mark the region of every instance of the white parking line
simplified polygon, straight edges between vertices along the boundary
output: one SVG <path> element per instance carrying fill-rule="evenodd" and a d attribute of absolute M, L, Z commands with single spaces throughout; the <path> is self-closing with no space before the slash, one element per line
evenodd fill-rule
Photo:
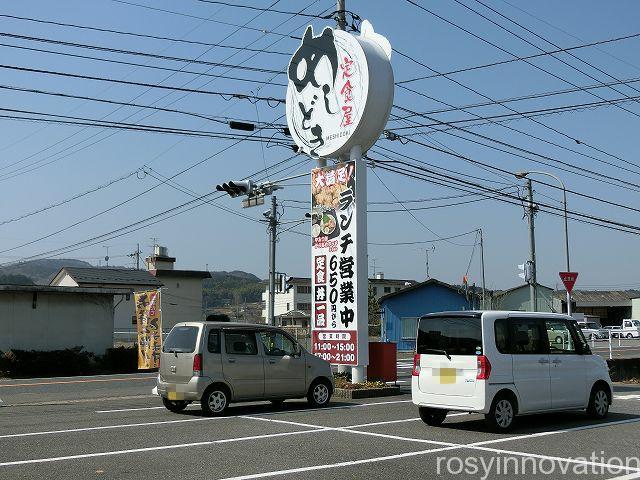
<path fill-rule="evenodd" d="M 320 411 L 336 409 L 346 409 L 371 406 L 404 403 L 411 403 L 411 400 L 401 400 L 395 401 L 374 402 L 330 407 L 326 407 L 314 409 L 305 409 L 304 412 L 313 411 Z M 96 413 L 113 413 L 120 412 L 139 411 L 161 409 L 166 408 L 162 406 L 156 406 L 154 407 L 128 408 L 121 409 L 105 410 L 100 410 L 94 412 Z M 284 413 L 282 412 L 275 412 L 278 413 Z"/>
<path fill-rule="evenodd" d="M 614 395 L 614 399 L 620 400 L 639 399 L 640 399 L 640 394 L 630 394 L 628 395 Z"/>
<path fill-rule="evenodd" d="M 81 428 L 57 430 L 33 432 L 0 435 L 0 439 L 24 437 L 49 435 L 58 434 L 82 432 L 105 430 L 124 428 L 160 425 L 169 424 L 174 424 L 195 422 L 230 419 L 238 417 L 215 417 L 211 418 L 207 417 L 200 417 L 196 418 L 183 419 L 175 420 L 137 423 L 113 425 Z"/>
<path fill-rule="evenodd" d="M 627 471 L 640 472 L 640 469 L 631 467 L 621 467 L 617 464 L 615 465 L 567 458 L 547 456 L 524 452 L 511 451 L 485 447 L 485 445 L 517 440 L 534 438 L 609 426 L 640 422 L 640 418 L 624 420 L 570 428 L 566 429 L 514 436 L 466 444 L 451 444 L 450 446 L 400 454 L 329 464 L 317 465 L 248 475 L 228 478 L 223 480 L 245 480 L 312 471 L 344 467 L 370 463 L 374 463 L 421 455 L 458 449 L 471 449 L 489 451 L 496 453 L 503 453 L 528 457 L 547 459 L 560 462 L 575 463 L 610 468 L 620 468 Z M 429 440 L 405 437 L 389 436 L 385 434 L 378 434 L 371 432 L 366 433 L 371 435 L 386 438 L 392 437 L 397 440 L 412 441 L 423 443 L 434 443 Z M 347 427 L 332 429 L 352 433 L 357 433 Z"/>
<path fill-rule="evenodd" d="M 0 467 L 42 463 L 48 463 L 69 460 L 111 456 L 122 455 L 132 453 L 138 453 L 154 451 L 176 449 L 219 444 L 276 437 L 291 436 L 310 433 L 315 433 L 324 431 L 326 429 L 313 429 L 309 430 L 252 436 L 217 440 L 158 446 L 124 450 L 120 450 L 83 454 L 64 456 L 5 462 L 0 463 Z"/>

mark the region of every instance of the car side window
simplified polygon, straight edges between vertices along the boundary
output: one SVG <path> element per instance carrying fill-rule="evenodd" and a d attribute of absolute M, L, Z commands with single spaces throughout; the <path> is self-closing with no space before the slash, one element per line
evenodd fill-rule
<path fill-rule="evenodd" d="M 506 354 L 510 353 L 508 337 L 508 322 L 506 318 L 501 319 L 497 319 L 494 324 L 495 338 L 496 347 L 499 353 Z"/>
<path fill-rule="evenodd" d="M 538 354 L 547 353 L 546 342 L 546 337 L 542 331 L 542 322 L 534 318 L 512 318 L 510 321 L 510 329 L 511 349 L 513 354 Z"/>
<path fill-rule="evenodd" d="M 549 346 L 549 352 L 552 354 L 573 354 L 577 353 L 573 336 L 568 324 L 566 322 L 557 320 L 545 320 Z"/>
<path fill-rule="evenodd" d="M 260 336 L 264 349 L 266 355 L 273 356 L 283 356 L 287 355 L 292 356 L 297 352 L 293 341 L 281 333 L 277 332 L 266 331 L 264 332 L 260 332 Z"/>
<path fill-rule="evenodd" d="M 225 349 L 227 354 L 236 355 L 257 355 L 257 344 L 254 331 L 226 330 L 225 333 Z"/>
<path fill-rule="evenodd" d="M 220 336 L 220 330 L 210 330 L 208 337 L 207 348 L 209 353 L 221 353 Z"/>

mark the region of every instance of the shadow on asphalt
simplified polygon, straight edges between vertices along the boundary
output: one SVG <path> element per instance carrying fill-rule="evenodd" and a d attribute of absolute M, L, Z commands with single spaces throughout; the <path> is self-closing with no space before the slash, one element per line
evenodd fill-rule
<path fill-rule="evenodd" d="M 527 415 L 516 418 L 514 428 L 508 433 L 509 435 L 520 434 L 532 434 L 542 432 L 558 431 L 580 427 L 595 426 L 597 425 L 628 420 L 636 420 L 640 422 L 640 415 L 627 414 L 621 413 L 609 413 L 608 417 L 602 420 L 596 420 L 589 418 L 585 411 L 570 411 L 566 412 L 559 412 Z M 464 431 L 489 432 L 484 419 L 476 417 L 471 420 L 464 420 L 464 417 L 456 417 L 456 422 L 447 421 L 440 428 L 451 430 Z M 496 436 L 505 435 L 495 433 Z"/>
<path fill-rule="evenodd" d="M 322 408 L 310 408 L 306 401 L 292 401 L 284 403 L 281 407 L 275 406 L 270 403 L 250 404 L 233 404 L 228 407 L 225 416 L 260 415 L 283 413 L 289 413 L 315 411 L 320 411 L 333 408 L 346 408 L 359 404 L 344 402 L 331 402 L 328 407 Z M 181 415 L 196 416 L 207 416 L 199 409 L 193 407 L 180 413 Z M 190 405 L 199 406 L 199 402 L 194 402 Z"/>

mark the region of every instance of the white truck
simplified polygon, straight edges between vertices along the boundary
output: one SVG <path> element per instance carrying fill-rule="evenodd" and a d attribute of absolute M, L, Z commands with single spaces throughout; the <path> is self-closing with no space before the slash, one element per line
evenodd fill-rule
<path fill-rule="evenodd" d="M 624 319 L 620 329 L 611 330 L 613 334 L 621 336 L 623 338 L 640 338 L 640 320 L 632 319 Z"/>

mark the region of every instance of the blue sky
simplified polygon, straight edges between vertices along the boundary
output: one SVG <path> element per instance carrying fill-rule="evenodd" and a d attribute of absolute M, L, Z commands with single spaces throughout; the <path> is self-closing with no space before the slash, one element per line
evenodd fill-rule
<path fill-rule="evenodd" d="M 3 119 L 0 140 L 0 222 L 65 199 L 125 175 L 145 164 L 168 177 L 232 144 L 227 140 L 27 122 Z M 297 40 L 245 28 L 229 36 L 236 28 L 218 22 L 243 24 L 261 12 L 189 0 L 179 2 L 138 0 L 134 2 L 210 19 L 216 22 L 151 10 L 109 0 L 46 2 L 4 2 L 2 14 L 155 35 L 294 53 Z M 248 271 L 267 277 L 267 238 L 265 226 L 208 204 L 139 230 L 62 256 L 98 262 L 108 249 L 113 263 L 126 264 L 138 241 L 147 254 L 152 236 L 169 248 L 181 268 Z M 159 183 L 155 178 L 138 174 L 48 211 L 0 226 L 0 263 L 10 262 L 89 239 L 191 200 L 190 196 L 164 184 L 103 215 L 70 227 Z M 505 288 L 518 284 L 517 266 L 528 258 L 527 224 L 520 207 L 489 200 L 412 212 L 418 220 L 403 211 L 369 214 L 369 241 L 379 243 L 424 241 L 483 228 L 488 287 Z M 538 141 L 497 124 L 474 127 L 471 131 L 634 184 L 640 184 L 637 141 L 640 118 L 615 106 L 536 118 L 540 122 L 583 143 L 578 143 L 524 118 L 504 124 L 619 166 L 614 166 Z M 285 98 L 284 76 L 234 69 L 225 74 L 273 83 L 261 84 L 182 73 L 171 72 L 16 49 L 5 45 L 17 45 L 202 72 L 211 67 L 2 37 L 2 64 L 166 85 Z M 441 72 L 504 60 L 512 57 L 404 1 L 391 2 L 347 0 L 347 9 L 371 21 L 377 31 L 387 36 L 395 49 Z M 482 1 L 563 48 L 638 32 L 640 7 L 636 2 L 554 1 L 526 2 Z M 254 121 L 274 121 L 284 114 L 284 106 L 184 93 L 3 69 L 0 84 L 151 105 Z M 283 55 L 249 52 L 125 36 L 4 18 L 1 32 L 180 57 L 284 71 L 289 59 Z M 577 286 L 638 286 L 638 236 L 570 221 L 572 267 L 580 273 Z M 1 108 L 40 112 L 229 133 L 227 125 L 188 116 L 0 89 Z M 175 182 L 201 195 L 220 183 L 267 167 L 271 180 L 311 170 L 314 162 L 297 158 L 298 167 L 276 175 L 277 164 L 293 152 L 279 146 L 242 142 L 176 177 Z M 560 175 L 570 189 L 637 208 L 639 193 L 539 164 L 442 133 L 411 137 L 449 148 L 465 156 L 508 170 L 543 170 Z M 520 61 L 450 76 L 492 99 L 501 99 L 570 88 L 569 84 Z M 452 1 L 418 2 L 435 13 L 517 55 L 532 55 L 539 51 Z M 403 201 L 461 194 L 455 190 L 377 170 L 368 176 L 368 201 L 394 201 L 386 186 Z M 564 269 L 562 219 L 542 213 L 537 216 L 538 280 L 552 287 L 559 283 L 557 272 Z M 619 80 L 639 77 L 638 37 L 573 52 Z M 390 278 L 425 279 L 425 245 L 369 247 L 370 264 Z M 432 149 L 381 139 L 377 145 L 447 169 L 482 178 L 485 184 L 499 189 L 517 182 Z M 449 282 L 460 282 L 469 265 L 474 235 L 436 244 L 429 254 L 431 276 Z M 278 245 L 278 270 L 300 276 L 309 276 L 309 238 L 283 232 Z M 486 99 L 441 76 L 406 85 L 435 99 L 460 107 Z M 270 12 L 261 14 L 247 25 L 256 29 L 301 36 L 310 19 Z M 568 208 L 640 226 L 639 213 L 570 195 Z M 309 187 L 303 177 L 276 193 L 284 201 L 284 222 L 303 218 Z M 597 101 L 584 91 L 509 104 L 520 112 Z M 588 86 L 598 82 L 546 55 L 530 61 L 575 85 Z M 443 104 L 397 88 L 394 103 L 421 113 L 443 108 Z M 392 60 L 396 82 L 431 73 L 427 69 L 394 53 Z M 275 8 L 285 11 L 332 12 L 335 2 L 281 0 Z M 460 0 L 548 51 L 554 48 L 501 18 L 474 0 Z M 238 199 L 223 198 L 215 204 L 257 220 L 264 208 L 242 209 Z M 592 91 L 609 100 L 639 93 L 623 84 L 617 90 L 601 88 Z M 613 81 L 610 77 L 565 55 L 560 57 L 602 81 Z M 559 191 L 537 184 L 540 201 L 552 203 L 561 199 Z M 476 247 L 469 271 L 470 283 L 480 283 L 479 252 Z M 472 110 L 482 116 L 509 113 L 497 105 Z M 442 121 L 459 120 L 470 116 L 460 111 L 433 115 Z M 64 232 L 20 248 L 15 247 L 67 227 Z M 331 20 L 313 20 L 315 29 L 334 24 Z M 640 114 L 637 102 L 626 102 L 622 107 Z M 406 203 L 410 206 L 433 206 L 449 202 Z M 264 7 L 273 2 L 253 0 L 249 4 Z M 215 66 L 209 73 L 222 74 L 226 69 Z M 400 205 L 370 207 L 403 209 Z M 404 125 L 391 121 L 389 128 Z"/>

